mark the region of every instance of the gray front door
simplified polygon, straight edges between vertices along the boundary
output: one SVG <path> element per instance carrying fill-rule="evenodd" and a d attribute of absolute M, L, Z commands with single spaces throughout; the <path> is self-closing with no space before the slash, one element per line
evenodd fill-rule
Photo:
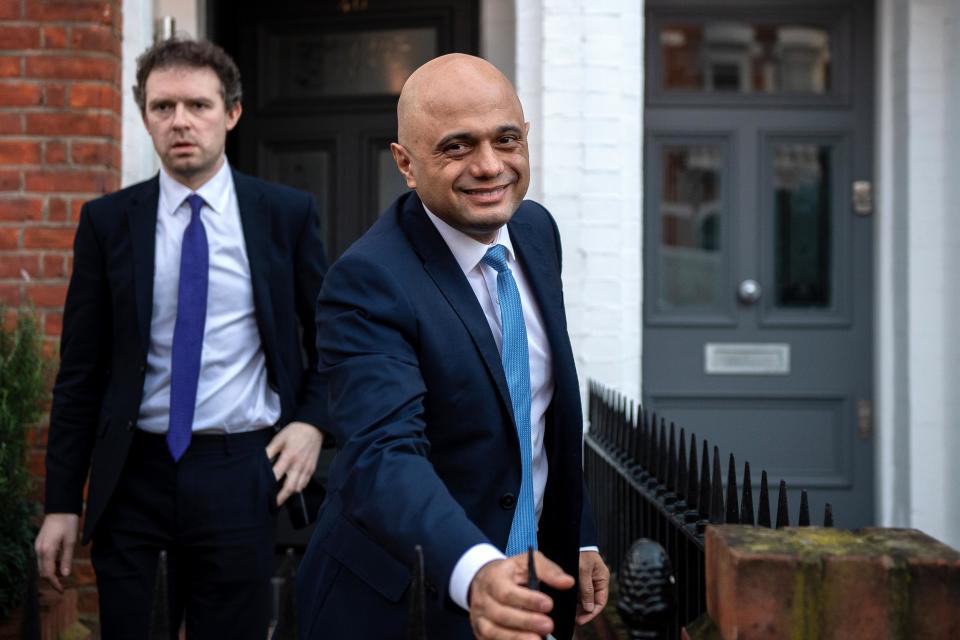
<path fill-rule="evenodd" d="M 862 196 L 872 174 L 872 5 L 866 2 L 791 3 L 775 0 L 745 4 L 697 2 L 696 7 L 672 0 L 648 2 L 645 124 L 644 397 L 648 408 L 738 457 L 768 471 L 772 486 L 783 478 L 791 489 L 791 522 L 796 522 L 799 488 L 809 489 L 816 524 L 826 502 L 832 502 L 838 526 L 851 527 L 874 523 L 872 412 L 872 221 L 868 197 L 853 197 L 857 182 Z"/>

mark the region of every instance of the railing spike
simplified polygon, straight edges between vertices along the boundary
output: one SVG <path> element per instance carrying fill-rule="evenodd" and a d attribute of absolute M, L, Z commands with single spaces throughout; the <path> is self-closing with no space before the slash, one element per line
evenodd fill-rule
<path fill-rule="evenodd" d="M 778 529 L 790 526 L 789 519 L 786 483 L 781 479 L 779 487 L 776 527 Z"/>
<path fill-rule="evenodd" d="M 833 512 L 831 503 L 825 503 L 824 514 L 823 526 L 829 528 L 834 527 Z"/>
<path fill-rule="evenodd" d="M 725 514 L 724 513 L 722 477 L 721 473 L 719 448 L 714 445 L 713 454 L 711 489 L 710 514 L 709 519 L 711 524 L 720 524 L 724 523 Z"/>
<path fill-rule="evenodd" d="M 738 505 L 736 469 L 734 454 L 730 453 L 729 457 L 726 496 L 726 516 L 725 521 L 729 524 L 740 524 L 740 517 Z"/>
<path fill-rule="evenodd" d="M 711 495 L 710 471 L 708 441 L 705 438 L 702 443 L 701 467 L 700 472 L 700 489 L 698 501 L 698 508 L 701 520 L 709 520 L 710 515 Z"/>
<path fill-rule="evenodd" d="M 744 462 L 743 486 L 741 500 L 740 523 L 746 525 L 755 525 L 752 486 L 749 462 Z"/>
<path fill-rule="evenodd" d="M 770 528 L 772 525 L 769 496 L 767 472 L 762 469 L 761 476 L 760 494 L 757 519 L 758 525 Z"/>
<path fill-rule="evenodd" d="M 652 479 L 653 484 L 649 486 L 655 486 L 655 481 L 658 476 L 658 466 L 657 468 L 659 442 L 658 441 L 658 434 L 656 426 L 657 416 L 655 411 L 652 416 L 652 422 L 650 426 L 650 437 L 648 455 L 648 463 L 647 467 Z"/>
<path fill-rule="evenodd" d="M 657 476 L 660 485 L 665 487 L 667 483 L 668 470 L 666 429 L 665 420 L 661 417 L 659 434 L 658 467 L 658 472 Z"/>
<path fill-rule="evenodd" d="M 696 435 L 691 432 L 690 445 L 690 454 L 687 481 L 687 501 L 690 512 L 697 513 L 697 508 L 699 496 L 699 481 L 698 483 L 699 472 L 697 460 L 697 454 Z"/>
<path fill-rule="evenodd" d="M 687 508 L 688 474 L 686 450 L 685 430 L 681 426 L 678 441 L 679 446 L 677 466 L 677 474 L 676 489 L 679 503 L 683 508 Z"/>
<path fill-rule="evenodd" d="M 810 527 L 810 516 L 808 500 L 808 496 L 806 490 L 802 490 L 800 500 L 800 511 L 798 521 L 798 526 L 803 527 Z"/>
<path fill-rule="evenodd" d="M 668 491 L 673 492 L 677 492 L 677 455 L 675 435 L 675 425 L 671 420 L 669 431 L 669 436 L 667 458 L 666 486 Z"/>

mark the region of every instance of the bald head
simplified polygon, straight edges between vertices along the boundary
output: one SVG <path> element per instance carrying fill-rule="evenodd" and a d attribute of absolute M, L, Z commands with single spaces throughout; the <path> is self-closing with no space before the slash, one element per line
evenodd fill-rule
<path fill-rule="evenodd" d="M 398 141 L 404 145 L 412 144 L 414 137 L 419 137 L 423 122 L 467 103 L 472 109 L 479 110 L 489 105 L 496 107 L 508 104 L 516 108 L 523 122 L 522 106 L 510 81 L 493 65 L 482 58 L 460 53 L 452 53 L 432 59 L 414 71 L 404 84 L 397 104 L 398 126 Z"/>
<path fill-rule="evenodd" d="M 521 105 L 511 84 L 495 67 L 482 59 L 462 54 L 449 54 L 430 61 L 415 71 L 404 84 L 398 104 L 398 142 L 390 145 L 394 158 L 409 187 L 415 190 L 426 208 L 451 226 L 484 243 L 495 240 L 499 229 L 513 216 L 525 194 L 530 179 L 526 136 L 528 127 L 524 120 Z"/>

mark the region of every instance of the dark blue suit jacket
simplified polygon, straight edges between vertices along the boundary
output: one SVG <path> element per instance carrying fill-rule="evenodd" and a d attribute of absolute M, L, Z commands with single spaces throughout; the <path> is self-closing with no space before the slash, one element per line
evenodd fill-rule
<path fill-rule="evenodd" d="M 486 541 L 504 550 L 513 516 L 513 500 L 520 488 L 520 457 L 509 395 L 497 347 L 477 298 L 443 239 L 427 217 L 417 195 L 410 192 L 396 201 L 372 228 L 331 267 L 321 290 L 317 313 L 320 371 L 329 391 L 330 428 L 341 448 L 333 465 L 315 533 L 298 572 L 302 638 L 403 638 L 408 609 L 407 592 L 415 545 L 423 546 L 427 579 L 428 636 L 436 639 L 472 638 L 467 615 L 447 594 L 452 567 L 469 547 Z M 555 394 L 547 415 L 545 442 L 549 471 L 539 532 L 540 550 L 576 577 L 580 545 L 597 543 L 584 495 L 581 463 L 582 425 L 578 383 L 565 320 L 560 274 L 561 254 L 557 227 L 546 209 L 532 202 L 523 202 L 507 228 L 541 310 L 552 353 Z M 574 589 L 556 599 L 557 638 L 571 637 L 576 593 Z"/>
<path fill-rule="evenodd" d="M 119 481 L 138 419 L 150 340 L 159 181 L 158 176 L 84 204 L 75 238 L 73 270 L 65 304 L 59 370 L 53 391 L 46 465 L 46 512 L 81 513 L 84 486 L 89 472 L 89 491 L 83 538 L 89 540 Z M 269 383 L 281 400 L 279 427 L 298 419 L 322 428 L 326 421 L 326 393 L 315 370 L 314 305 L 326 267 L 313 198 L 309 194 L 233 172 L 233 178 L 250 267 L 256 317 L 266 361 Z"/>

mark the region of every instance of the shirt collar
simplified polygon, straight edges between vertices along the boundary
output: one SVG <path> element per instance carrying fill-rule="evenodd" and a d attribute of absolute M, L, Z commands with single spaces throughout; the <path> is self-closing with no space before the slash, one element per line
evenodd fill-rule
<path fill-rule="evenodd" d="M 165 213 L 172 215 L 176 213 L 187 197 L 192 193 L 196 193 L 202 197 L 208 208 L 217 213 L 223 213 L 226 209 L 229 198 L 229 192 L 232 183 L 230 165 L 225 157 L 224 161 L 218 172 L 194 192 L 167 173 L 165 169 L 161 166 L 159 177 L 161 198 L 161 210 Z"/>
<path fill-rule="evenodd" d="M 508 265 L 514 260 L 514 253 L 509 231 L 505 225 L 498 229 L 496 238 L 490 245 L 480 242 L 445 222 L 423 205 L 428 217 L 434 225 L 449 248 L 464 274 L 468 273 L 477 267 L 488 250 L 495 244 L 500 244 L 505 247 Z"/>

